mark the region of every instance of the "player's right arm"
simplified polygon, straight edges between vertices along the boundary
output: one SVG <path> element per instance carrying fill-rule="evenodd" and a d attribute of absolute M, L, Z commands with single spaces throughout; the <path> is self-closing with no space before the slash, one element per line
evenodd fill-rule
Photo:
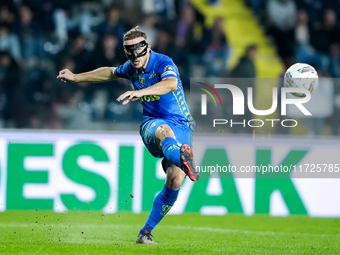
<path fill-rule="evenodd" d="M 103 82 L 113 80 L 119 78 L 119 77 L 115 75 L 114 70 L 117 68 L 111 67 L 102 67 L 92 71 L 83 73 L 77 74 L 72 73 L 70 70 L 66 69 L 60 71 L 58 77 L 57 75 L 57 79 L 59 79 L 64 82 L 83 83 L 99 82 Z"/>

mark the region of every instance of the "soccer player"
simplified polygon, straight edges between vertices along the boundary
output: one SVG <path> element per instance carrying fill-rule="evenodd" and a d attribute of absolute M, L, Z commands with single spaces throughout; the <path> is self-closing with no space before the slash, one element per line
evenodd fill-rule
<path fill-rule="evenodd" d="M 145 145 L 153 157 L 162 158 L 162 167 L 166 174 L 166 181 L 164 187 L 154 200 L 152 209 L 145 224 L 137 237 L 136 243 L 154 244 L 151 232 L 172 207 L 177 199 L 181 185 L 186 175 L 194 182 L 201 176 L 194 166 L 191 141 L 195 126 L 195 122 L 191 116 L 185 97 L 178 70 L 172 59 L 165 55 L 154 52 L 148 44 L 146 34 L 142 31 L 137 26 L 124 34 L 123 41 L 125 53 L 129 60 L 124 64 L 116 68 L 104 67 L 88 72 L 78 74 L 74 74 L 67 69 L 60 71 L 57 78 L 65 82 L 69 81 L 77 83 L 88 82 L 102 82 L 121 78 L 130 79 L 135 89 L 134 91 L 128 91 L 118 97 L 117 101 L 124 105 L 139 99 L 143 107 L 143 117 L 140 129 L 140 134 Z"/>

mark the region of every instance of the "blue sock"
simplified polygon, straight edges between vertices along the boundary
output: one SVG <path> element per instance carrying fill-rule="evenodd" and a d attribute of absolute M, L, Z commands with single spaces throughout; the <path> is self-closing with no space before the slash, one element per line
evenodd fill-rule
<path fill-rule="evenodd" d="M 177 141 L 177 140 L 171 137 L 167 137 L 163 139 L 162 144 L 162 150 L 164 155 L 166 159 L 180 168 L 182 168 L 182 164 L 180 158 L 180 145 Z"/>
<path fill-rule="evenodd" d="M 166 186 L 164 186 L 164 187 L 154 200 L 152 209 L 147 220 L 146 219 L 146 223 L 144 226 L 140 231 L 140 235 L 142 231 L 142 229 L 146 229 L 151 232 L 156 225 L 158 224 L 171 208 L 177 199 L 179 192 L 179 190 L 174 190 Z"/>

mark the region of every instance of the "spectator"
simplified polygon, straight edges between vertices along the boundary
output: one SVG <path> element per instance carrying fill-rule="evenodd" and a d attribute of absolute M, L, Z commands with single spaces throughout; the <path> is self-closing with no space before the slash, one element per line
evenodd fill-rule
<path fill-rule="evenodd" d="M 102 120 L 104 116 L 103 112 L 106 107 L 105 102 L 108 102 L 108 98 L 113 101 L 121 94 L 118 94 L 124 86 L 120 86 L 126 83 L 126 81 L 121 79 L 116 80 L 108 82 L 100 83 L 95 86 L 90 86 L 86 87 L 84 100 L 92 106 L 93 110 L 93 120 Z M 106 34 L 101 40 L 98 46 L 96 51 L 94 60 L 96 67 L 109 66 L 118 66 L 122 64 L 127 61 L 123 48 L 118 46 L 118 38 L 111 34 Z"/>
<path fill-rule="evenodd" d="M 66 105 L 62 105 L 56 106 L 56 111 L 59 117 L 62 121 L 62 123 L 63 129 L 74 130 L 78 130 L 89 129 L 90 121 L 90 114 L 87 109 L 87 108 L 81 100 L 81 96 L 80 93 L 73 93 L 69 98 Z M 84 106 L 86 107 L 82 107 L 82 105 Z"/>
<path fill-rule="evenodd" d="M 97 67 L 95 62 L 93 58 L 92 52 L 88 51 L 85 47 L 86 42 L 84 36 L 78 35 L 74 40 L 72 44 L 64 50 L 63 58 L 61 59 L 62 65 L 61 69 L 67 68 L 74 71 L 75 73 L 84 72 L 95 69 Z M 81 87 L 74 85 L 71 86 L 72 91 L 75 92 L 82 90 L 84 93 L 84 100 L 88 103 L 92 101 L 93 97 L 93 92 L 96 88 L 96 86 L 87 86 L 87 84 L 82 84 Z"/>
<path fill-rule="evenodd" d="M 6 122 L 14 118 L 14 111 L 16 100 L 15 94 L 16 96 L 17 91 L 20 87 L 20 72 L 19 67 L 16 62 L 9 53 L 5 52 L 0 52 L 0 113 Z"/>
<path fill-rule="evenodd" d="M 154 50 L 157 52 L 171 56 L 172 56 L 173 47 L 172 46 L 172 37 L 170 33 L 166 30 L 162 30 L 164 29 L 158 31 L 154 46 L 153 44 L 152 46 L 153 50 Z"/>
<path fill-rule="evenodd" d="M 302 9 L 298 10 L 296 23 L 295 28 L 295 41 L 296 41 L 298 45 L 308 45 L 310 41 L 310 35 L 309 20 L 308 15 L 306 11 Z"/>
<path fill-rule="evenodd" d="M 313 24 L 320 21 L 320 17 L 322 17 L 322 13 L 324 9 L 325 3 L 326 2 L 328 2 L 324 0 L 301 0 L 297 1 L 294 1 L 297 3 L 297 7 L 306 11 L 310 20 L 311 24 Z M 334 0 L 330 0 L 332 1 Z"/>
<path fill-rule="evenodd" d="M 296 58 L 298 62 L 304 63 L 308 63 L 320 70 L 327 70 L 329 63 L 329 59 L 327 55 L 323 54 L 316 50 L 311 44 L 310 40 L 312 31 L 309 24 L 309 18 L 307 12 L 304 10 L 299 10 L 297 17 L 297 23 L 295 27 L 295 36 L 297 45 L 296 52 Z"/>
<path fill-rule="evenodd" d="M 173 38 L 168 28 L 168 30 L 166 30 L 162 29 L 158 31 L 155 45 L 151 48 L 155 51 L 159 53 L 165 54 L 171 57 L 177 65 L 179 72 L 181 75 L 182 84 L 184 89 L 189 89 L 190 80 L 189 73 L 189 61 L 188 56 L 180 53 L 182 51 L 173 46 Z"/>
<path fill-rule="evenodd" d="M 97 67 L 108 66 L 118 66 L 124 63 L 127 59 L 124 53 L 123 47 L 119 44 L 118 38 L 114 35 L 110 34 L 106 34 L 100 41 L 100 43 L 97 48 L 95 55 L 96 55 L 95 61 Z"/>
<path fill-rule="evenodd" d="M 335 43 L 330 46 L 331 50 L 330 49 L 331 53 L 330 60 L 331 60 L 330 65 L 330 73 L 332 77 L 336 78 L 340 78 L 340 51 L 339 44 Z"/>
<path fill-rule="evenodd" d="M 146 33 L 148 38 L 147 40 L 149 45 L 153 46 L 156 40 L 157 32 L 157 31 L 155 28 L 155 22 L 156 24 L 155 16 L 150 14 L 143 16 L 142 24 L 140 27 L 140 29 Z"/>
<path fill-rule="evenodd" d="M 256 78 L 256 70 L 255 61 L 257 54 L 257 46 L 255 45 L 251 45 L 247 46 L 246 51 L 244 55 L 239 61 L 239 62 L 236 67 L 232 71 L 230 76 L 234 78 Z"/>
<path fill-rule="evenodd" d="M 329 9 L 335 11 L 337 17 L 340 17 L 340 1 L 338 0 L 330 0 L 326 1 L 323 1 L 323 9 L 325 10 Z M 322 14 L 321 12 L 321 14 L 320 17 Z"/>
<path fill-rule="evenodd" d="M 249 4 L 252 9 L 253 9 L 255 13 L 258 13 L 262 11 L 265 7 L 267 0 L 247 0 L 248 6 Z"/>
<path fill-rule="evenodd" d="M 142 10 L 144 14 L 156 14 L 169 20 L 175 18 L 175 5 L 174 0 L 145 0 L 143 1 L 142 2 Z"/>
<path fill-rule="evenodd" d="M 56 5 L 57 1 L 53 0 L 28 0 L 30 1 L 25 1 L 25 3 L 31 10 L 34 14 L 36 20 L 40 25 L 44 33 L 49 34 L 54 28 L 53 18 L 53 14 L 55 10 L 54 8 Z"/>
<path fill-rule="evenodd" d="M 0 51 L 5 51 L 11 54 L 11 55 L 18 63 L 21 59 L 21 52 L 20 43 L 18 37 L 14 34 L 10 33 L 9 30 L 8 26 L 5 24 L 0 24 Z"/>
<path fill-rule="evenodd" d="M 173 55 L 178 56 L 174 58 L 175 64 L 182 66 L 185 72 L 192 72 L 194 65 L 204 64 L 202 54 L 204 54 L 206 50 L 206 43 L 204 42 L 204 38 L 206 34 L 206 31 L 201 22 L 196 20 L 195 8 L 191 5 L 185 5 L 182 10 L 179 21 L 177 22 L 174 42 L 175 46 Z"/>
<path fill-rule="evenodd" d="M 5 5 L 0 7 L 0 24 L 5 24 L 9 25 L 9 26 L 13 24 L 15 20 L 15 16 L 14 13 L 11 12 L 8 6 Z"/>
<path fill-rule="evenodd" d="M 88 37 L 91 35 L 92 19 L 92 14 L 88 11 L 82 10 L 78 10 L 78 12 L 71 14 L 71 10 L 76 7 L 73 1 L 69 1 L 63 0 L 65 1 L 58 1 L 57 6 L 58 8 L 54 11 L 53 16 L 56 32 L 58 38 L 61 45 L 65 45 L 68 39 L 69 35 L 69 31 L 73 31 L 79 28 L 79 31 L 83 36 Z"/>
<path fill-rule="evenodd" d="M 175 39 L 175 45 L 177 49 L 183 50 L 187 48 L 189 48 L 187 44 L 188 40 L 187 41 L 188 37 L 193 29 L 195 21 L 195 15 L 193 7 L 191 5 L 187 5 L 182 9 L 179 21 L 177 23 Z"/>
<path fill-rule="evenodd" d="M 339 41 L 339 27 L 337 24 L 337 18 L 336 13 L 332 10 L 329 9 L 324 12 L 323 20 L 321 24 L 317 24 L 313 27 L 312 31 L 311 42 L 314 48 L 319 51 L 323 53 L 328 54 L 330 53 L 330 48 L 328 47 L 334 43 L 338 43 Z"/>
<path fill-rule="evenodd" d="M 296 16 L 296 6 L 293 0 L 269 0 L 267 7 L 267 13 L 268 19 L 270 23 L 269 33 L 273 35 L 277 46 L 279 55 L 284 59 L 293 55 L 294 33 L 293 28 L 295 24 Z"/>
<path fill-rule="evenodd" d="M 257 47 L 258 46 L 254 45 L 247 46 L 245 54 L 241 58 L 236 66 L 232 71 L 230 75 L 231 78 L 240 78 L 235 80 L 236 84 L 242 91 L 244 95 L 248 95 L 247 88 L 252 87 L 254 92 L 255 85 L 256 71 L 255 60 L 257 56 Z M 252 113 L 245 107 L 245 112 L 243 116 L 241 115 L 237 115 L 233 116 L 233 121 L 241 123 L 245 120 L 248 120 L 252 118 Z M 237 129 L 238 130 L 232 129 L 239 133 L 251 133 L 252 129 L 247 125 L 244 126 L 246 127 Z M 249 78 L 247 79 L 241 79 L 243 78 Z"/>
<path fill-rule="evenodd" d="M 206 69 L 207 67 L 208 77 L 218 77 L 222 76 L 225 72 L 228 65 L 230 54 L 231 49 L 229 44 L 225 33 L 224 20 L 222 17 L 217 17 L 211 30 L 208 31 L 208 35 L 206 36 L 208 39 L 207 45 L 207 50 L 204 57 L 207 64 Z"/>
<path fill-rule="evenodd" d="M 336 66 L 339 66 L 339 60 L 337 46 L 338 48 L 340 28 L 337 24 L 337 18 L 335 12 L 332 10 L 326 10 L 324 14 L 324 18 L 322 23 L 316 23 L 309 28 L 307 24 L 308 20 L 306 15 L 304 18 L 298 18 L 299 22 L 297 27 L 304 27 L 305 35 L 305 41 L 300 40 L 303 38 L 297 38 L 299 43 L 300 43 L 297 49 L 296 55 L 298 62 L 304 62 L 308 63 L 312 65 L 316 68 L 321 70 L 325 72 L 329 72 L 333 75 L 337 74 Z M 300 30 L 300 37 L 303 36 L 301 28 Z M 302 10 L 301 13 L 305 13 Z M 332 67 L 330 65 L 332 61 Z M 300 15 L 302 17 L 305 15 Z"/>
<path fill-rule="evenodd" d="M 125 22 L 121 19 L 120 15 L 121 11 L 116 5 L 112 5 L 107 12 L 106 16 L 106 21 L 99 25 L 98 30 L 100 35 L 102 36 L 107 34 L 111 34 L 115 35 L 118 39 L 119 41 L 119 45 L 122 45 L 123 41 L 123 34 L 127 31 L 127 27 Z"/>
<path fill-rule="evenodd" d="M 84 36 L 80 34 L 80 35 L 76 36 L 71 45 L 65 49 L 64 54 L 67 55 L 74 60 L 75 66 L 75 71 L 76 73 L 80 72 L 84 72 L 95 68 L 95 64 L 92 57 L 92 52 L 86 49 L 86 40 Z"/>
<path fill-rule="evenodd" d="M 20 40 L 23 59 L 28 60 L 40 57 L 42 47 L 41 28 L 34 18 L 34 15 L 28 6 L 22 6 L 20 9 L 20 21 L 15 23 L 15 31 L 18 35 Z"/>
<path fill-rule="evenodd" d="M 44 124 L 40 117 L 35 113 L 33 113 L 35 112 L 31 113 L 29 117 L 28 128 L 33 129 L 42 129 L 44 128 Z"/>

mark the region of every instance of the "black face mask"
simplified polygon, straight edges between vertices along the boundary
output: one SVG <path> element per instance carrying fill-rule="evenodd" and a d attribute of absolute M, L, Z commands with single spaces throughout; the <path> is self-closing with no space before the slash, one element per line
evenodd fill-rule
<path fill-rule="evenodd" d="M 135 60 L 135 59 L 146 55 L 148 46 L 147 42 L 145 40 L 138 43 L 131 45 L 124 45 L 125 53 L 128 59 Z M 142 52 L 138 53 L 137 54 L 136 49 L 140 48 L 141 47 L 145 47 Z M 129 54 L 126 53 L 128 52 Z"/>

